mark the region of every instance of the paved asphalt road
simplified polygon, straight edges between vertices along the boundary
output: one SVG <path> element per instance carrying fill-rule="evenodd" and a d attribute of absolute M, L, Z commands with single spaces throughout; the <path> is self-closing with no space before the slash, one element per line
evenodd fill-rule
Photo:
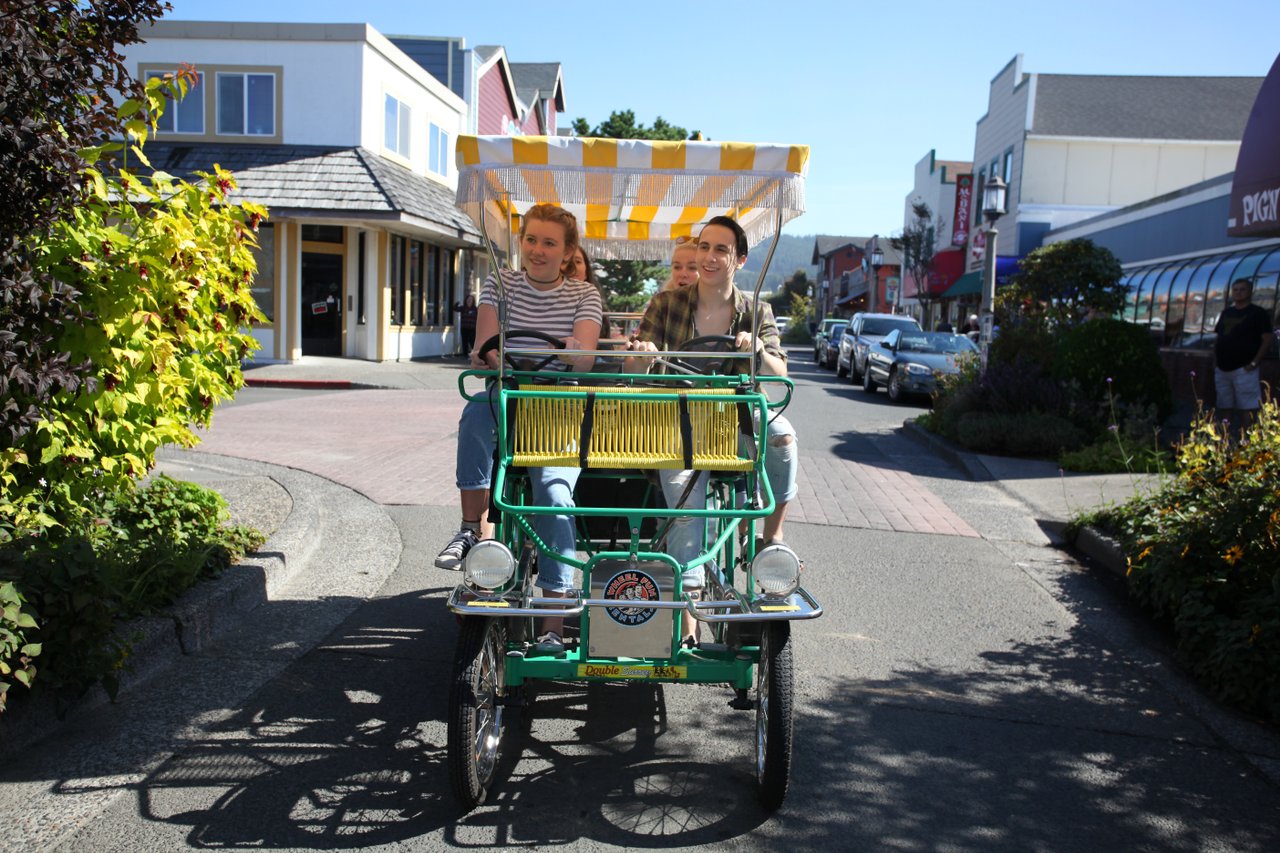
<path fill-rule="evenodd" d="M 118 705 L 73 721 L 63 733 L 0 769 L 0 848 L 110 851 L 215 848 L 422 850 L 503 847 L 896 850 L 1194 850 L 1273 851 L 1280 848 L 1280 790 L 1220 740 L 1199 711 L 1206 701 L 1171 669 L 1163 639 L 1127 608 L 1110 578 L 1083 568 L 1052 546 L 1037 520 L 995 483 L 974 483 L 899 433 L 905 411 L 800 363 L 793 415 L 803 441 L 805 487 L 787 536 L 807 562 L 805 581 L 827 608 L 826 617 L 796 626 L 799 701 L 793 783 L 783 810 L 771 816 L 757 810 L 751 793 L 752 715 L 727 709 L 725 691 L 706 687 L 633 685 L 550 689 L 540 695 L 529 723 L 511 734 L 491 802 L 464 816 L 454 810 L 444 771 L 446 687 L 456 629 L 442 602 L 456 576 L 431 568 L 430 560 L 457 520 L 451 490 L 432 482 L 395 483 L 397 466 L 425 477 L 405 440 L 447 447 L 456 405 L 432 391 L 314 393 L 253 390 L 221 414 L 209 441 L 247 457 L 291 429 L 287 417 L 332 432 L 342 410 L 361 409 L 380 427 L 349 441 L 391 433 L 386 460 L 347 473 L 365 499 L 358 513 L 327 516 L 324 525 L 351 525 L 358 534 L 341 549 L 316 541 L 316 564 L 236 633 Z M 389 393 L 428 414 L 392 420 Z"/>

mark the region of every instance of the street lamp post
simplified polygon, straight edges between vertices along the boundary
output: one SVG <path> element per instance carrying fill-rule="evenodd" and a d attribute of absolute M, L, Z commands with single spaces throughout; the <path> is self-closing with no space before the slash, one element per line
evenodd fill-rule
<path fill-rule="evenodd" d="M 869 283 L 869 309 L 874 312 L 878 297 L 879 270 L 883 264 L 884 254 L 878 242 L 878 235 L 874 235 L 870 245 L 870 264 L 872 271 L 872 277 Z"/>
<path fill-rule="evenodd" d="M 982 211 L 987 228 L 986 237 L 982 298 L 980 308 L 980 344 L 982 369 L 986 370 L 994 324 L 994 304 L 996 284 L 996 255 L 998 232 L 994 224 L 1006 211 L 1007 186 L 998 175 L 992 175 L 983 188 Z"/>

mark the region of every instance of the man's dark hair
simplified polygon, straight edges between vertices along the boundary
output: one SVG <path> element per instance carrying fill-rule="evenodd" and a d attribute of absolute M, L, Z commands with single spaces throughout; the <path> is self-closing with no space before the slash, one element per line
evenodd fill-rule
<path fill-rule="evenodd" d="M 1237 284 L 1243 284 L 1247 286 L 1251 296 L 1254 288 L 1253 280 L 1248 278 L 1238 278 L 1231 283 L 1231 287 L 1233 287 Z"/>
<path fill-rule="evenodd" d="M 748 241 L 744 230 L 736 220 L 728 216 L 718 215 L 709 220 L 704 227 L 715 225 L 727 228 L 735 234 L 735 251 L 738 257 L 745 258 L 748 254 Z"/>

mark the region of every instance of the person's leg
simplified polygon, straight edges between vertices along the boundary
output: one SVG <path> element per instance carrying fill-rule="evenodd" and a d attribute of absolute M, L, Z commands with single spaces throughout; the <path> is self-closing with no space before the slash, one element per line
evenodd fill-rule
<path fill-rule="evenodd" d="M 1235 380 L 1235 400 L 1240 419 L 1239 430 L 1243 432 L 1249 429 L 1256 419 L 1261 403 L 1261 387 L 1260 374 L 1257 369 L 1247 370 L 1242 368 L 1238 371 Z"/>
<path fill-rule="evenodd" d="M 459 490 L 460 506 L 462 517 L 459 529 L 434 560 L 437 567 L 460 571 L 462 560 L 475 542 L 492 534 L 486 518 L 492 461 L 496 440 L 496 430 L 493 406 L 497 406 L 496 399 L 491 399 L 495 392 L 491 391 L 489 395 L 467 402 L 459 421 L 456 461 L 456 483 Z"/>
<path fill-rule="evenodd" d="M 573 492 L 580 473 L 579 468 L 557 467 L 529 470 L 535 506 L 574 507 Z M 554 553 L 573 559 L 577 553 L 576 527 L 574 517 L 567 515 L 534 515 L 533 526 L 539 537 Z M 573 567 L 540 551 L 538 574 L 536 585 L 547 597 L 560 598 L 575 589 Z M 556 643 L 563 647 L 563 617 L 547 617 L 542 621 L 541 630 L 543 637 L 554 633 L 555 639 L 540 643 L 548 651 L 556 651 Z"/>
<path fill-rule="evenodd" d="M 684 509 L 702 509 L 706 508 L 707 472 L 664 470 L 657 471 L 668 508 L 674 508 L 679 504 Z M 666 539 L 666 552 L 682 566 L 700 556 L 705 548 L 707 523 L 704 517 L 681 517 L 676 519 L 668 531 Z M 685 592 L 702 591 L 705 579 L 705 570 L 701 567 L 683 572 L 682 588 Z M 685 611 L 682 615 L 682 637 L 696 637 L 698 632 L 697 620 Z M 685 495 L 690 480 L 696 480 L 694 487 Z"/>
<path fill-rule="evenodd" d="M 1235 395 L 1236 387 L 1234 374 L 1238 371 L 1226 371 L 1216 367 L 1214 373 L 1216 405 L 1214 416 L 1216 420 L 1224 425 L 1224 431 L 1226 439 L 1230 439 L 1234 434 L 1236 424 L 1235 413 L 1236 404 Z"/>
<path fill-rule="evenodd" d="M 766 438 L 765 473 L 774 494 L 775 510 L 764 520 L 762 534 L 765 544 L 784 541 L 784 525 L 788 507 L 798 493 L 797 478 L 799 462 L 799 451 L 794 427 L 784 416 L 778 416 L 770 421 Z"/>

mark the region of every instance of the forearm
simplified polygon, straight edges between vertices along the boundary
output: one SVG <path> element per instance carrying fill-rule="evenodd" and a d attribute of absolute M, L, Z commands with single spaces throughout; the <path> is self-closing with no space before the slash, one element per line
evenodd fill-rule
<path fill-rule="evenodd" d="M 780 357 L 766 350 L 759 350 L 760 358 L 760 365 L 758 371 L 759 374 L 786 376 L 788 371 L 786 359 Z"/>

